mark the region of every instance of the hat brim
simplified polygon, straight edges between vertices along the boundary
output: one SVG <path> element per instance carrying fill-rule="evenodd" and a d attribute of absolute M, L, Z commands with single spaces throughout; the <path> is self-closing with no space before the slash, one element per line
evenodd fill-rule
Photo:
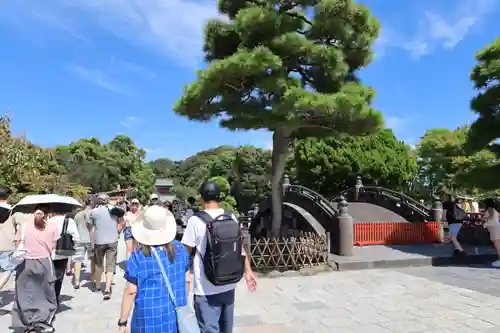
<path fill-rule="evenodd" d="M 158 230 L 154 230 L 148 229 L 144 227 L 144 214 L 140 214 L 136 220 L 131 226 L 131 230 L 133 238 L 138 242 L 144 245 L 162 245 L 170 242 L 174 240 L 176 236 L 177 232 L 177 227 L 175 217 L 171 214 L 168 215 L 163 228 Z"/>

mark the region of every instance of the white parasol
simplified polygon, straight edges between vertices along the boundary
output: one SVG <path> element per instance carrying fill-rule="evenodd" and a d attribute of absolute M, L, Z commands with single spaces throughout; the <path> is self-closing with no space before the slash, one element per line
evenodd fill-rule
<path fill-rule="evenodd" d="M 77 207 L 82 207 L 82 204 L 72 197 L 56 195 L 57 194 L 44 194 L 42 195 L 29 195 L 25 197 L 12 207 L 12 213 L 18 212 L 29 213 L 33 213 L 38 205 L 44 204 L 51 206 L 57 206 L 59 211 L 64 212 L 70 212 Z"/>

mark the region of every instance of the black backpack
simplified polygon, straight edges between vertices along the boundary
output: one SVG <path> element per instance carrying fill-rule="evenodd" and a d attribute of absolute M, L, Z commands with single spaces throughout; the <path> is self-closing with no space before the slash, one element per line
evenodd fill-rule
<path fill-rule="evenodd" d="M 55 251 L 57 255 L 66 256 L 71 256 L 75 254 L 75 246 L 72 235 L 67 232 L 67 230 L 69 222 L 69 216 L 65 216 L 63 224 L 63 226 L 60 237 L 58 240 L 56 244 L 56 251 Z"/>
<path fill-rule="evenodd" d="M 238 222 L 234 220 L 231 212 L 225 212 L 213 219 L 207 212 L 201 211 L 193 214 L 206 223 L 207 235 L 206 251 L 202 258 L 204 266 L 204 272 L 208 280 L 215 286 L 220 286 L 239 282 L 243 276 L 245 259 L 242 254 L 243 244 L 243 235 Z"/>
<path fill-rule="evenodd" d="M 450 209 L 447 209 L 446 216 L 448 221 L 463 221 L 467 219 L 467 216 L 464 210 L 455 203 L 451 202 L 450 204 L 449 202 Z"/>

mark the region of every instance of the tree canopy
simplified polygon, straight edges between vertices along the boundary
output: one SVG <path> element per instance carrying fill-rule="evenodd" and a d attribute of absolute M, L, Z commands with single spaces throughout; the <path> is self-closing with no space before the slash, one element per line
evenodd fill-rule
<path fill-rule="evenodd" d="M 116 137 L 107 144 L 102 144 L 97 138 L 85 139 L 81 139 L 72 143 L 67 146 L 61 146 L 56 148 L 56 159 L 73 181 L 91 188 L 95 192 L 109 191 L 119 187 L 123 189 L 130 188 L 137 192 L 133 195 L 143 202 L 147 201 L 149 196 L 154 190 L 154 176 L 151 167 L 143 162 L 146 154 L 144 150 L 137 147 L 135 144 L 128 136 L 121 135 Z"/>
<path fill-rule="evenodd" d="M 97 138 L 81 139 L 66 146 L 60 146 L 54 149 L 43 148 L 32 144 L 26 138 L 13 136 L 10 127 L 10 115 L 0 117 L 0 139 L 3 143 L 0 147 L 0 187 L 9 189 L 13 202 L 27 194 L 48 193 L 66 194 L 70 192 L 76 197 L 84 198 L 89 191 L 97 192 L 115 190 L 119 185 L 123 188 L 132 188 L 137 191 L 133 195 L 145 201 L 153 190 L 154 178 L 151 168 L 144 163 L 145 154 L 144 150 L 137 148 L 133 141 L 127 136 L 117 136 L 107 144 L 102 144 Z"/>
<path fill-rule="evenodd" d="M 497 139 L 500 138 L 500 36 L 495 41 L 481 50 L 476 54 L 477 64 L 472 70 L 471 77 L 476 91 L 476 95 L 471 102 L 471 108 L 478 116 L 477 120 L 472 124 L 467 142 L 468 151 L 479 151 L 483 149 L 487 149 L 495 154 L 492 163 L 485 166 L 481 166 L 472 170 L 469 179 L 475 180 L 476 186 L 485 190 L 489 190 L 500 188 L 500 182 L 498 175 L 500 172 L 500 144 Z"/>
<path fill-rule="evenodd" d="M 418 176 L 418 180 L 421 185 L 421 196 L 428 197 L 435 191 L 443 191 L 449 194 L 477 194 L 477 183 L 478 179 L 475 170 L 480 169 L 492 164 L 494 157 L 492 153 L 484 149 L 472 154 L 468 152 L 465 146 L 469 133 L 469 127 L 463 126 L 453 130 L 442 128 L 429 129 L 422 138 L 417 147 L 418 163 L 419 167 Z"/>
<path fill-rule="evenodd" d="M 8 190 L 11 195 L 11 201 L 15 202 L 27 194 L 35 194 L 43 192 L 65 194 L 71 191 L 76 196 L 86 195 L 87 189 L 80 184 L 72 182 L 71 178 L 64 174 L 64 171 L 57 162 L 54 151 L 50 149 L 44 149 L 31 143 L 23 136 L 12 136 L 10 124 L 10 114 L 0 117 L 0 140 L 2 143 L 0 146 L 0 187 Z"/>
<path fill-rule="evenodd" d="M 415 177 L 417 168 L 415 156 L 404 142 L 397 140 L 392 131 L 388 129 L 373 135 L 360 137 L 353 136 L 335 137 L 324 139 L 316 139 L 312 138 L 301 140 L 295 145 L 295 154 L 297 177 L 300 184 L 311 188 L 324 195 L 334 196 L 344 189 L 353 186 L 357 176 L 361 175 L 365 184 L 377 185 L 397 190 L 403 190 Z"/>
<path fill-rule="evenodd" d="M 273 132 L 273 149 L 271 181 L 273 206 L 273 234 L 278 235 L 281 224 L 281 183 L 286 163 L 289 145 L 294 138 L 328 136 L 344 133 L 355 134 L 368 134 L 380 128 L 382 124 L 381 114 L 369 107 L 375 92 L 369 87 L 361 85 L 356 72 L 370 63 L 372 54 L 371 47 L 378 35 L 379 24 L 366 7 L 351 0 L 295 1 L 257 0 L 219 0 L 217 9 L 229 20 L 217 19 L 211 21 L 206 25 L 204 51 L 208 67 L 198 72 L 197 80 L 186 87 L 183 95 L 175 105 L 174 111 L 193 120 L 204 121 L 220 118 L 220 126 L 233 130 L 267 129 Z"/>
<path fill-rule="evenodd" d="M 182 161 L 171 161 L 165 162 L 165 159 L 156 160 L 149 162 L 156 175 L 167 176 L 174 180 L 173 192 L 181 199 L 185 200 L 190 196 L 197 197 L 198 190 L 203 181 L 213 177 L 222 177 L 231 184 L 229 193 L 236 201 L 236 207 L 241 211 L 247 211 L 253 203 L 258 203 L 265 199 L 270 190 L 271 151 L 251 146 L 232 147 L 228 146 L 221 146 L 213 149 L 202 151 Z M 289 173 L 291 169 L 292 162 L 290 161 Z"/>

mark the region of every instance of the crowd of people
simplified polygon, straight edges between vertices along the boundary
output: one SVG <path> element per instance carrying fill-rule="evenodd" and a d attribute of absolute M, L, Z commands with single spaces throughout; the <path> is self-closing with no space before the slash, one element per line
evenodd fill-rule
<path fill-rule="evenodd" d="M 0 282 L 0 288 L 4 287 L 11 277 L 15 276 L 15 297 L 12 314 L 13 327 L 22 327 L 25 332 L 49 333 L 55 331 L 53 324 L 59 308 L 61 292 L 65 276 L 73 275 L 72 285 L 74 289 L 80 289 L 82 272 L 85 263 L 91 275 L 92 290 L 103 295 L 105 301 L 112 297 L 112 283 L 115 278 L 119 248 L 118 243 L 122 233 L 126 244 L 126 265 L 124 277 L 126 281 L 117 326 L 118 332 L 145 333 L 176 333 L 190 327 L 189 332 L 212 333 L 233 332 L 235 287 L 242 278 L 251 292 L 256 289 L 256 280 L 244 247 L 241 229 L 234 215 L 220 208 L 220 187 L 214 182 L 204 182 L 200 189 L 200 207 L 192 197 L 188 201 L 188 207 L 180 220 L 171 212 L 172 208 L 160 202 L 155 194 L 151 196 L 149 204 L 143 207 L 138 200 L 112 200 L 105 194 L 98 195 L 96 202 L 88 201 L 76 214 L 65 211 L 57 204 L 39 204 L 33 213 L 13 213 L 0 227 L 0 267 L 3 272 Z M 0 189 L 0 204 L 7 202 L 8 193 Z M 104 275 L 105 281 L 103 291 L 101 286 Z"/>
<path fill-rule="evenodd" d="M 467 256 L 459 240 L 459 234 L 465 223 L 470 222 L 470 218 L 466 211 L 465 199 L 459 197 L 454 199 L 455 200 L 450 199 L 443 202 L 443 220 L 447 221 L 449 232 L 449 238 L 454 250 L 454 256 L 460 260 L 464 260 Z M 496 200 L 492 198 L 488 198 L 483 201 L 484 209 L 484 213 L 481 218 L 481 221 L 484 228 L 488 230 L 489 237 L 497 253 L 498 259 L 491 264 L 495 268 L 500 268 L 500 206 Z"/>

